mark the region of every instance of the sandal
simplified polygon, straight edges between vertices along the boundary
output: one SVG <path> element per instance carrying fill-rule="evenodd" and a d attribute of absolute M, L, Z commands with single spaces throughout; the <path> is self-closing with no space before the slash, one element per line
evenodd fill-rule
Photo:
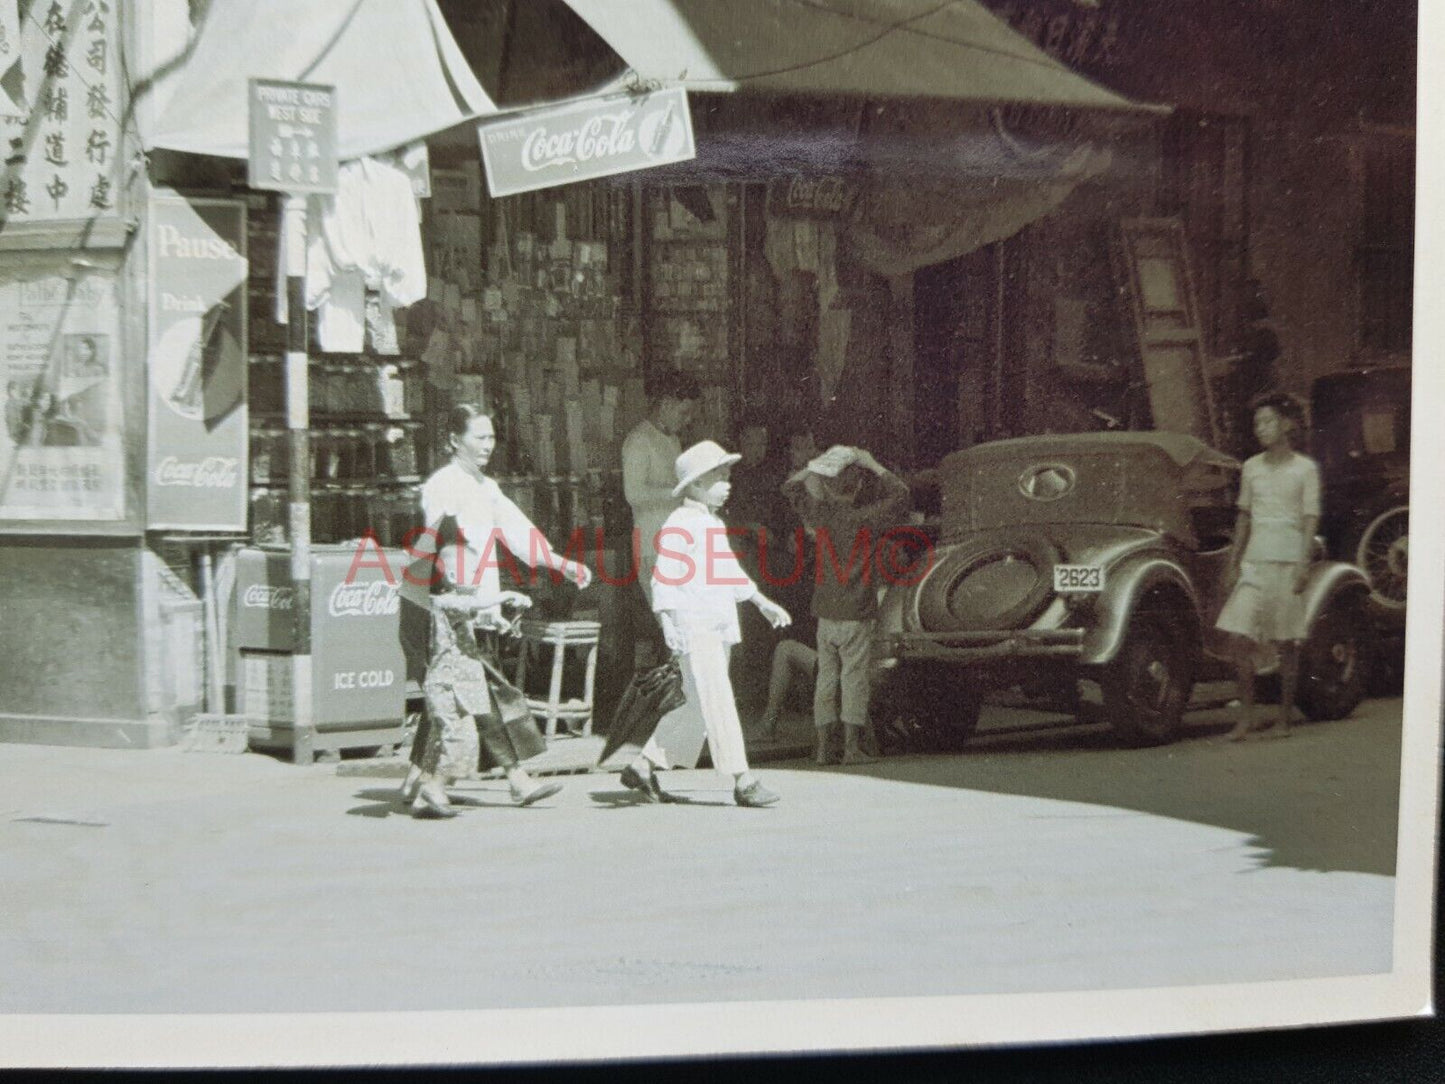
<path fill-rule="evenodd" d="M 557 794 L 563 789 L 563 783 L 553 781 L 551 782 L 539 782 L 529 790 L 525 792 L 520 792 L 513 788 L 511 794 L 514 804 L 520 807 L 525 807 Z"/>
<path fill-rule="evenodd" d="M 412 815 L 420 819 L 448 819 L 456 817 L 458 813 L 440 786 L 433 783 L 421 785 L 411 806 Z"/>

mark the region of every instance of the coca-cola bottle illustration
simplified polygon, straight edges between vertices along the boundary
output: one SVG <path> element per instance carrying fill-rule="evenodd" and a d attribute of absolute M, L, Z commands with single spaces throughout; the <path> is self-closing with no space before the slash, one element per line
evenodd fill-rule
<path fill-rule="evenodd" d="M 182 414 L 189 415 L 198 414 L 202 406 L 203 346 L 203 338 L 198 338 L 190 347 L 183 367 L 175 385 L 168 397 L 171 404 Z"/>
<path fill-rule="evenodd" d="M 172 406 L 184 415 L 195 416 L 205 414 L 205 387 L 223 354 L 223 335 L 217 333 L 224 329 L 223 316 L 228 306 L 224 301 L 214 305 L 201 319 L 201 329 L 195 341 L 186 353 L 185 363 L 169 397 Z"/>
<path fill-rule="evenodd" d="M 663 154 L 666 148 L 668 139 L 674 122 L 675 105 L 670 102 L 665 113 L 655 129 L 649 150 L 650 155 L 659 156 Z"/>

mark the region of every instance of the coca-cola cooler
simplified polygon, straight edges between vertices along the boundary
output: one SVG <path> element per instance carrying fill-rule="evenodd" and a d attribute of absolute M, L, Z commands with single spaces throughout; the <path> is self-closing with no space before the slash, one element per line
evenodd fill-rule
<path fill-rule="evenodd" d="M 401 640 L 402 553 L 367 544 L 359 550 L 356 546 L 314 546 L 311 555 L 311 691 L 313 731 L 304 734 L 295 724 L 293 665 L 295 588 L 290 573 L 291 555 L 287 549 L 247 548 L 238 553 L 232 631 L 237 657 L 237 696 L 239 712 L 254 718 L 249 735 L 252 746 L 292 748 L 297 762 L 308 764 L 318 751 L 383 746 L 399 742 L 404 722 L 408 670 Z"/>

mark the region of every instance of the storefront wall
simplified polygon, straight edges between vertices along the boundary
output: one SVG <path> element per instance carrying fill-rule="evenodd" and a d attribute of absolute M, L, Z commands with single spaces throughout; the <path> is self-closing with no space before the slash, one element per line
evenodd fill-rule
<path fill-rule="evenodd" d="M 1156 212 L 1183 216 L 1199 263 L 1222 258 L 1204 243 L 1221 232 L 1216 217 L 1234 192 L 1189 190 L 1190 176 L 1202 163 L 1178 154 L 1187 131 L 1238 123 L 1247 130 L 1243 155 L 1247 250 L 1244 268 L 1223 268 L 1222 298 L 1209 298 L 1223 314 L 1210 334 L 1210 352 L 1223 357 L 1238 349 L 1243 320 L 1238 311 L 1250 275 L 1260 280 L 1283 351 L 1277 365 L 1281 385 L 1305 393 L 1315 376 L 1368 361 L 1408 361 L 1408 307 L 1395 307 L 1388 318 L 1395 330 L 1381 330 L 1363 269 L 1372 251 L 1392 249 L 1380 258 L 1408 290 L 1408 224 L 1414 184 L 1407 176 L 1414 120 L 1415 14 L 1412 2 L 1346 7 L 1289 0 L 1271 4 L 1160 5 L 1140 0 L 1109 0 L 1087 7 L 1060 0 L 987 0 L 990 7 L 1053 54 L 1125 95 L 1175 105 L 1176 116 L 1163 124 L 1165 169 L 1181 175 L 1183 185 L 1162 184 Z M 1395 165 L 1394 205 L 1384 212 L 1370 205 L 1381 185 L 1366 178 L 1383 156 Z M 1388 218 L 1383 234 L 1374 223 Z"/>
<path fill-rule="evenodd" d="M 1151 215 L 1159 202 L 1160 168 L 1157 127 L 1149 125 L 1117 137 L 1109 171 L 1076 190 L 1056 211 L 1002 243 L 1009 257 L 1002 289 L 1005 325 L 998 364 L 1005 376 L 995 387 L 986 387 L 974 436 L 985 440 L 1052 432 L 1076 432 L 1145 424 L 1137 383 L 1130 317 L 1118 286 L 1118 227 L 1121 220 Z M 1010 368 L 1018 370 L 1015 379 L 1007 379 Z"/>
<path fill-rule="evenodd" d="M 183 50 L 191 19 L 187 0 L 142 0 L 134 5 L 31 6 L 21 29 L 23 111 L 2 119 L 27 148 L 24 164 L 11 163 L 5 174 L 5 220 L 0 229 L 0 286 L 5 292 L 4 364 L 8 380 L 39 381 L 66 409 L 59 423 L 28 425 L 29 439 L 17 443 L 8 418 L 4 452 L 5 498 L 0 503 L 0 649 L 0 741 L 141 748 L 174 743 L 182 723 L 204 700 L 203 623 L 187 556 L 163 557 L 158 539 L 147 533 L 148 441 L 149 191 L 145 169 L 137 170 L 136 126 L 150 122 L 163 80 L 137 79 L 147 92 L 133 102 L 126 97 L 119 63 L 123 43 L 132 76 L 155 71 Z"/>
<path fill-rule="evenodd" d="M 713 331 L 715 358 L 731 317 L 737 423 L 763 421 L 784 441 L 789 431 L 811 429 L 820 444 L 838 440 L 882 449 L 900 467 L 930 467 L 947 451 L 981 440 L 1050 428 L 1089 428 L 1092 416 L 1068 412 L 1082 400 L 1114 414 L 1128 376 L 1110 265 L 1110 226 L 1123 217 L 1153 213 L 1160 183 L 1158 129 L 1148 119 L 1091 127 L 1070 114 L 1041 111 L 1002 137 L 988 110 L 941 102 L 875 103 L 708 98 L 695 104 L 701 143 L 694 175 L 702 181 L 729 174 L 742 180 L 710 186 L 714 203 L 742 221 L 729 230 L 719 216 L 708 228 L 742 249 L 739 269 Z M 674 307 L 677 270 L 664 255 L 671 241 L 652 236 L 650 258 L 667 270 L 650 278 L 652 311 Z M 673 221 L 696 222 L 687 208 L 708 186 L 680 175 L 677 184 L 658 192 Z M 673 335 L 649 338 L 649 365 L 692 367 L 696 351 Z M 1072 341 L 1056 344 L 1061 319 Z M 1044 145 L 1034 154 L 1014 138 Z M 778 148 L 772 157 L 746 148 Z"/>

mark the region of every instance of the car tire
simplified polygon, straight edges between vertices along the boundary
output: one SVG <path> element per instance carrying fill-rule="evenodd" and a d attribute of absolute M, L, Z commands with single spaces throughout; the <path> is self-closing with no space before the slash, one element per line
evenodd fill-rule
<path fill-rule="evenodd" d="M 906 753 L 957 752 L 965 745 L 978 727 L 982 704 L 982 691 L 966 687 L 963 675 L 909 669 L 873 693 L 870 705 L 872 726 L 881 754 L 892 755 Z"/>
<path fill-rule="evenodd" d="M 962 547 L 944 555 L 918 587 L 919 620 L 924 629 L 931 632 L 1009 630 L 1025 627 L 1036 618 L 1053 595 L 1053 567 L 1060 559 L 1059 549 L 1040 532 L 1020 530 L 990 537 L 976 547 Z M 951 604 L 955 592 L 963 581 L 986 565 L 1013 557 L 1026 561 L 1036 572 L 1035 582 L 1014 605 L 986 620 L 956 610 Z"/>
<path fill-rule="evenodd" d="M 1377 613 L 1402 617 L 1405 608 L 1408 567 L 1408 545 L 1409 511 L 1407 504 L 1398 504 L 1385 509 L 1371 519 L 1360 532 L 1352 550 L 1353 560 L 1366 574 L 1371 587 L 1370 603 Z"/>
<path fill-rule="evenodd" d="M 1121 739 L 1131 745 L 1141 746 L 1165 744 L 1177 740 L 1182 726 L 1182 717 L 1193 687 L 1192 660 L 1186 640 L 1179 630 L 1166 621 L 1152 618 L 1136 621 L 1129 630 L 1116 658 L 1104 668 L 1100 681 L 1105 719 Z"/>
<path fill-rule="evenodd" d="M 1296 703 L 1309 719 L 1319 721 L 1343 719 L 1352 712 L 1364 697 L 1367 675 L 1367 648 L 1360 635 L 1367 629 L 1358 603 L 1351 601 L 1333 602 L 1315 621 L 1301 649 Z"/>

